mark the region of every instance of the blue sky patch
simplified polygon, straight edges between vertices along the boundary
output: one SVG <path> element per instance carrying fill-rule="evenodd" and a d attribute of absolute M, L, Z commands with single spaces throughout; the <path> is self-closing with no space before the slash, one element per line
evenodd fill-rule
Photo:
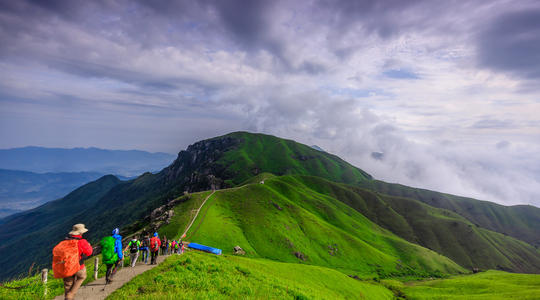
<path fill-rule="evenodd" d="M 387 77 L 397 79 L 417 79 L 421 78 L 418 75 L 411 71 L 404 69 L 393 69 L 383 72 L 383 74 Z"/>

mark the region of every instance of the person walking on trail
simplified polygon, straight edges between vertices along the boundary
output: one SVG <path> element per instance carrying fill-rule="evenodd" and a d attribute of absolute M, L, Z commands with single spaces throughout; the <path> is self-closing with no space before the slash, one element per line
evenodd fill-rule
<path fill-rule="evenodd" d="M 166 236 L 164 236 L 161 247 L 161 255 L 166 255 L 167 249 L 168 241 Z"/>
<path fill-rule="evenodd" d="M 151 264 L 156 264 L 157 257 L 159 253 L 159 250 L 161 246 L 161 240 L 160 240 L 157 232 L 155 232 L 153 237 L 151 238 L 150 242 L 151 260 Z"/>
<path fill-rule="evenodd" d="M 180 250 L 180 254 L 183 254 L 185 250 L 185 246 L 183 242 L 181 240 L 180 242 L 180 246 L 181 244 Z"/>
<path fill-rule="evenodd" d="M 130 242 L 129 242 L 124 251 L 125 251 L 129 250 L 130 256 L 130 263 L 131 267 L 134 267 L 136 263 L 139 256 L 139 249 L 141 246 L 141 241 L 137 240 L 134 236 Z"/>
<path fill-rule="evenodd" d="M 70 300 L 74 298 L 78 290 L 87 276 L 86 268 L 84 264 L 84 259 L 92 254 L 93 250 L 87 240 L 82 238 L 82 234 L 88 231 L 83 224 L 75 224 L 64 241 L 60 242 L 53 250 L 53 272 L 55 278 L 63 278 L 64 283 L 65 299 Z"/>
<path fill-rule="evenodd" d="M 168 244 L 168 254 L 172 254 L 173 249 L 172 247 L 172 243 L 169 239 Z"/>
<path fill-rule="evenodd" d="M 104 237 L 101 241 L 102 251 L 102 255 L 103 263 L 106 264 L 107 269 L 106 272 L 106 284 L 111 283 L 114 276 L 117 270 L 119 262 L 123 261 L 122 242 L 121 242 L 122 238 L 119 234 L 119 229 L 115 228 L 112 232 L 112 236 Z"/>
<path fill-rule="evenodd" d="M 146 265 L 148 262 L 149 253 L 150 239 L 146 234 L 144 237 L 141 237 L 142 241 L 141 243 L 141 247 L 139 248 L 142 252 L 142 256 L 141 261 L 145 261 L 144 262 Z"/>
<path fill-rule="evenodd" d="M 172 240 L 171 247 L 171 253 L 175 253 L 176 251 L 176 240 Z"/>

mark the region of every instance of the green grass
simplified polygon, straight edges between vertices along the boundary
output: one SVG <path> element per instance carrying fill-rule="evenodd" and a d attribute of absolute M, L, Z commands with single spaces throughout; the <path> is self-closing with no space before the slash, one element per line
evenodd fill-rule
<path fill-rule="evenodd" d="M 386 249 L 400 249 L 395 245 L 380 249 L 376 247 L 386 243 L 369 242 L 370 233 L 359 237 L 350 230 L 358 225 L 341 216 L 343 212 L 336 214 L 331 211 L 337 205 L 325 203 L 325 196 L 346 204 L 373 222 L 410 242 L 422 244 L 459 261 L 463 266 L 496 267 L 518 271 L 528 272 L 540 269 L 540 250 L 532 251 L 520 242 L 505 242 L 504 237 L 483 235 L 483 230 L 472 230 L 479 240 L 468 247 L 461 245 L 455 251 L 451 240 L 439 241 L 436 236 L 445 238 L 444 232 L 455 232 L 438 226 L 439 232 L 430 231 L 432 225 L 445 218 L 441 216 L 414 223 L 381 195 L 371 191 L 360 191 L 335 183 L 344 183 L 361 186 L 387 194 L 419 200 L 430 205 L 458 213 L 476 226 L 510 235 L 537 245 L 540 209 L 524 206 L 506 208 L 499 205 L 401 186 L 382 183 L 371 179 L 370 175 L 335 156 L 292 141 L 266 135 L 235 132 L 224 136 L 198 142 L 179 154 L 178 159 L 174 163 L 157 174 L 146 173 L 133 180 L 121 183 L 112 177 L 106 177 L 82 187 L 60 200 L 21 214 L 0 226 L 0 239 L 7 242 L 0 250 L 0 262 L 4 267 L 0 272 L 0 279 L 7 279 L 23 272 L 34 262 L 41 266 L 47 265 L 51 259 L 51 241 L 60 241 L 74 223 L 84 223 L 89 230 L 86 237 L 93 244 L 116 227 L 120 227 L 123 233 L 134 233 L 148 227 L 149 223 L 148 215 L 155 209 L 182 195 L 186 190 L 193 191 L 208 190 L 213 183 L 219 186 L 235 186 L 263 178 L 262 174 L 318 176 L 310 184 L 305 176 L 302 184 L 319 194 L 314 197 L 299 197 L 307 202 L 299 202 L 292 211 L 303 223 L 289 223 L 295 226 L 308 229 L 324 228 L 331 231 L 333 226 L 345 232 L 334 233 L 348 245 L 366 250 L 366 244 L 387 255 L 396 257 L 395 253 L 386 254 Z M 267 191 L 275 195 L 278 202 L 287 204 L 287 193 Z M 236 221 L 238 225 L 229 225 L 229 229 L 246 231 L 247 224 Z M 162 235 L 177 235 L 179 227 L 169 226 Z M 460 238 L 468 231 L 459 229 L 451 238 Z M 477 265 L 484 257 L 493 257 L 493 262 Z M 320 184 L 320 177 L 336 182 Z M 299 247 L 316 248 L 299 242 Z M 26 249 L 25 253 L 9 249 Z M 311 253 L 322 259 L 322 253 Z M 400 244 L 387 239 L 387 244 Z M 24 228 L 23 232 L 17 232 L 17 228 Z M 491 249 L 489 253 L 483 253 L 484 249 Z M 453 239 L 459 243 L 468 241 Z M 186 220 L 177 220 L 179 225 Z M 352 217 L 358 224 L 359 218 Z M 486 248 L 481 245 L 495 245 Z M 457 222 L 468 226 L 467 222 Z M 412 264 L 423 265 L 418 261 Z M 251 242 L 252 236 L 245 240 Z"/>
<path fill-rule="evenodd" d="M 429 248 L 443 254 L 469 270 L 475 267 L 483 269 L 497 269 L 509 271 L 528 273 L 536 273 L 540 271 L 540 256 L 534 247 L 524 242 L 502 234 L 479 227 L 460 215 L 449 210 L 432 207 L 417 200 L 399 197 L 381 196 L 382 200 L 389 205 L 396 212 L 405 219 L 406 224 L 385 223 L 384 226 L 401 236 L 400 231 L 407 229 L 412 232 L 412 236 L 402 236 L 408 240 Z"/>
<path fill-rule="evenodd" d="M 438 276 L 466 271 L 444 256 L 406 241 L 373 223 L 357 211 L 336 199 L 315 191 L 312 187 L 313 182 L 305 183 L 302 176 L 283 176 L 266 179 L 265 184 L 253 184 L 234 189 L 219 190 L 208 200 L 188 234 L 187 240 L 220 248 L 226 253 L 231 253 L 234 246 L 239 245 L 247 252 L 247 256 L 286 262 L 316 265 L 339 269 L 348 274 L 354 274 L 365 278 L 413 275 L 422 277 Z M 170 224 L 183 224 L 187 223 L 183 214 L 175 214 Z M 171 233 L 173 225 L 164 227 L 164 232 Z M 315 184 L 332 184 L 320 179 Z M 296 253 L 302 253 L 304 260 L 298 258 Z M 194 206 L 186 201 L 183 206 Z M 181 218 L 185 221 L 176 220 Z"/>
<path fill-rule="evenodd" d="M 211 192 L 206 192 L 194 193 L 189 195 L 189 201 L 183 201 L 178 205 L 174 206 L 174 217 L 170 220 L 169 224 L 162 226 L 158 231 L 160 237 L 179 238 L 191 220 L 194 215 L 193 210 L 198 209 L 204 200 Z M 187 198 L 185 195 L 181 197 Z"/>
<path fill-rule="evenodd" d="M 54 278 L 52 271 L 49 270 L 47 282 L 47 297 L 44 296 L 44 286 L 41 281 L 41 275 L 40 273 L 25 277 L 18 280 L 12 280 L 4 285 L 8 287 L 25 287 L 20 289 L 12 289 L 0 287 L 0 299 L 52 299 L 55 297 L 64 293 L 63 280 Z M 85 264 L 87 271 L 87 277 L 83 283 L 83 285 L 88 283 L 94 281 L 93 275 L 94 273 L 94 256 L 85 260 Z M 98 271 L 98 277 L 102 277 L 105 276 L 106 269 L 105 265 L 100 264 Z M 127 266 L 130 258 L 127 258 L 127 262 L 125 262 L 125 266 Z M 99 256 L 100 262 L 101 260 L 101 256 Z"/>
<path fill-rule="evenodd" d="M 540 299 L 540 275 L 534 274 L 522 274 L 508 273 L 500 271 L 486 271 L 474 275 L 464 276 L 458 276 L 448 279 L 419 282 L 399 286 L 406 296 L 410 299 L 473 299 L 478 300 L 483 299 L 487 300 L 508 299 Z"/>
<path fill-rule="evenodd" d="M 322 267 L 278 262 L 260 259 L 252 259 L 225 255 L 221 256 L 191 251 L 181 256 L 173 256 L 157 267 L 138 276 L 108 297 L 107 299 L 124 299 L 128 298 L 147 299 L 392 299 L 392 293 L 382 286 L 356 280 L 334 270 Z"/>
<path fill-rule="evenodd" d="M 421 201 L 433 207 L 442 208 L 457 213 L 476 225 L 487 229 L 505 234 L 527 242 L 532 245 L 538 247 L 540 246 L 540 236 L 537 229 L 540 228 L 540 208 L 529 205 L 525 205 L 505 206 L 490 202 L 463 197 L 422 189 L 415 188 L 397 184 L 388 183 L 376 180 L 358 182 L 357 185 L 385 194 L 400 197 L 405 197 Z"/>
<path fill-rule="evenodd" d="M 237 132 L 213 139 L 233 138 L 241 140 L 232 151 L 228 151 L 216 162 L 223 167 L 225 175 L 233 185 L 238 185 L 262 172 L 266 172 L 278 175 L 297 174 L 319 176 L 336 182 L 355 183 L 366 180 L 371 179 L 370 175 L 344 161 L 338 157 L 325 152 L 318 151 L 310 147 L 291 140 L 287 140 L 268 135 L 243 132 Z"/>
<path fill-rule="evenodd" d="M 318 192 L 335 198 L 353 208 L 374 222 L 408 241 L 412 242 L 433 250 L 448 257 L 462 266 L 470 270 L 475 267 L 482 269 L 496 269 L 508 271 L 527 273 L 540 273 L 540 255 L 535 247 L 509 236 L 480 227 L 457 213 L 449 210 L 433 207 L 411 198 L 384 195 L 349 185 L 333 183 L 314 177 L 302 176 L 297 178 Z"/>

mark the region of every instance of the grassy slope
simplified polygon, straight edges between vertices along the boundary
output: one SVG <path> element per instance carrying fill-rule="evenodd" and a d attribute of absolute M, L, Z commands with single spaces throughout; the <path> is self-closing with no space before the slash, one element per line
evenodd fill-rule
<path fill-rule="evenodd" d="M 52 299 L 57 296 L 64 294 L 63 280 L 54 278 L 52 271 L 49 269 L 47 288 L 47 297 L 44 296 L 44 286 L 41 281 L 41 273 L 26 277 L 21 276 L 21 278 L 17 280 L 13 280 L 5 284 L 6 286 L 12 288 L 0 288 L 0 299 Z M 84 285 L 93 281 L 94 261 L 94 257 L 85 260 L 85 265 L 87 269 L 87 277 L 83 284 Z M 106 268 L 104 265 L 100 265 L 98 272 L 98 277 L 102 277 L 105 276 Z M 24 287 L 20 289 L 10 289 L 16 287 Z M 128 259 L 124 264 L 128 265 Z"/>
<path fill-rule="evenodd" d="M 505 234 L 527 242 L 535 246 L 540 246 L 540 208 L 529 206 L 504 206 L 493 203 L 395 184 L 391 184 L 376 180 L 372 180 L 370 175 L 335 156 L 293 141 L 281 139 L 273 136 L 243 132 L 237 132 L 224 136 L 242 139 L 241 144 L 229 151 L 216 162 L 225 168 L 229 183 L 236 186 L 260 172 L 268 172 L 278 175 L 297 174 L 321 177 L 331 181 L 352 184 L 385 194 L 418 200 L 431 206 L 450 210 L 464 217 L 474 224 L 487 229 Z M 219 139 L 224 137 L 213 138 Z"/>
<path fill-rule="evenodd" d="M 385 194 L 400 197 L 412 198 L 423 202 L 431 206 L 450 210 L 461 215 L 479 226 L 495 231 L 515 237 L 536 246 L 540 246 L 540 208 L 528 205 L 509 206 L 505 206 L 486 201 L 481 201 L 469 198 L 456 196 L 423 189 L 414 188 L 398 184 L 392 184 L 376 180 L 359 182 L 358 185 Z"/>
<path fill-rule="evenodd" d="M 406 285 L 395 283 L 404 293 L 410 299 L 483 299 L 487 300 L 508 299 L 539 299 L 540 291 L 540 275 L 524 274 L 515 274 L 498 271 L 488 271 L 473 275 L 465 276 L 458 276 L 447 279 L 419 282 Z"/>
<path fill-rule="evenodd" d="M 142 220 L 151 210 L 183 192 L 184 184 L 192 183 L 183 181 L 196 167 L 201 177 L 205 177 L 205 170 L 215 171 L 222 170 L 218 175 L 234 184 L 243 182 L 257 172 L 271 171 L 277 174 L 307 174 L 320 176 L 339 182 L 346 182 L 354 184 L 373 183 L 368 174 L 327 153 L 314 150 L 307 146 L 270 136 L 240 132 L 224 136 L 230 139 L 244 141 L 238 145 L 223 143 L 212 143 L 208 141 L 225 138 L 221 137 L 197 143 L 201 147 L 192 147 L 192 151 L 183 151 L 175 164 L 156 175 L 146 174 L 134 180 L 118 184 L 102 197 L 92 201 L 95 205 L 77 215 L 72 213 L 61 213 L 60 217 L 65 220 L 57 225 L 38 226 L 43 231 L 24 236 L 24 240 L 31 240 L 36 242 L 31 244 L 21 242 L 19 246 L 10 245 L 0 252 L 0 263 L 4 264 L 9 261 L 17 262 L 1 272 L 4 279 L 7 273 L 26 270 L 35 258 L 42 263 L 49 261 L 51 241 L 57 241 L 68 231 L 72 224 L 82 222 L 92 229 L 87 236 L 91 240 L 96 240 L 117 226 L 124 228 L 128 224 Z M 404 217 L 387 207 L 388 203 L 383 202 L 371 193 L 365 192 L 366 196 L 362 195 L 364 202 L 348 203 L 346 198 L 339 200 L 350 205 L 358 205 L 357 209 L 370 219 L 383 226 L 387 224 L 402 224 L 403 226 L 386 227 L 412 242 L 417 234 Z M 34 256 L 20 255 L 7 249 L 19 248 L 29 247 Z M 9 226 L 5 233 L 10 234 L 11 229 L 22 228 L 27 233 L 35 224 L 20 226 Z M 77 197 L 73 201 L 83 200 L 87 197 L 93 199 L 104 190 L 98 191 Z M 509 227 L 508 222 L 502 223 L 498 214 L 493 214 L 494 221 Z M 59 213 L 47 215 L 55 220 Z M 538 236 L 538 225 L 532 235 Z M 418 194 L 425 200 L 427 194 Z M 217 164 L 221 168 L 213 168 Z M 176 163 L 178 168 L 173 168 Z"/>
<path fill-rule="evenodd" d="M 223 179 L 239 183 L 250 177 L 250 163 L 246 164 L 247 170 L 242 169 L 243 163 L 241 159 L 230 161 L 227 166 L 220 165 L 227 160 L 218 160 L 225 155 L 230 159 L 240 153 L 247 153 L 251 156 L 260 157 L 256 160 L 263 167 L 278 173 L 298 172 L 303 174 L 312 172 L 316 175 L 327 176 L 336 181 L 356 182 L 364 178 L 369 178 L 369 175 L 336 157 L 294 142 L 282 140 L 275 137 L 243 133 L 234 133 L 226 136 L 203 141 L 190 146 L 187 151 L 182 151 L 174 163 L 157 174 L 146 173 L 133 180 L 106 185 L 88 184 L 60 200 L 21 214 L 0 224 L 0 263 L 4 264 L 8 261 L 17 261 L 0 271 L 0 278 L 5 279 L 24 272 L 34 261 L 41 265 L 46 265 L 50 259 L 50 242 L 60 240 L 74 223 L 85 223 L 90 230 L 86 237 L 94 243 L 116 226 L 124 229 L 131 223 L 133 231 L 145 225 L 145 218 L 153 209 L 182 194 L 184 190 L 209 190 L 208 174 L 212 174 Z M 31 257 L 7 250 L 24 248 L 27 240 L 35 241 L 31 247 L 36 256 Z M 261 145 L 273 149 L 272 153 L 265 152 L 261 153 L 252 149 L 252 141 L 261 140 Z M 277 169 L 271 168 L 273 161 L 280 162 L 281 167 Z M 277 142 L 280 146 L 272 147 L 270 141 Z"/>
<path fill-rule="evenodd" d="M 188 240 L 222 248 L 225 253 L 231 253 L 234 246 L 240 245 L 250 257 L 259 257 L 286 262 L 305 262 L 295 257 L 295 252 L 301 252 L 306 258 L 305 263 L 336 268 L 365 277 L 377 274 L 382 277 L 397 275 L 436 276 L 438 271 L 445 273 L 456 273 L 464 270 L 447 258 L 429 250 L 410 243 L 381 228 L 353 209 L 336 199 L 316 192 L 298 180 L 298 176 L 284 176 L 265 180 L 265 184 L 252 184 L 240 188 L 218 191 L 209 200 L 188 234 Z M 177 226 L 188 222 L 181 214 L 175 214 L 171 224 L 160 229 L 160 234 L 173 235 Z M 183 223 L 174 219 L 184 218 Z M 193 206 L 189 201 L 182 204 Z"/>
<path fill-rule="evenodd" d="M 482 228 L 480 228 L 461 216 L 448 210 L 431 207 L 419 201 L 406 198 L 383 196 L 382 198 L 385 202 L 390 204 L 391 208 L 405 218 L 408 226 L 413 231 L 418 243 L 422 245 L 445 255 L 461 265 L 468 268 L 479 267 L 485 269 L 491 269 L 512 270 L 516 272 L 535 273 L 540 272 L 540 256 L 537 250 L 532 246 L 515 238 Z"/>
<path fill-rule="evenodd" d="M 191 251 L 181 256 L 173 256 L 157 267 L 137 277 L 109 296 L 108 299 L 123 299 L 127 298 L 150 299 L 243 299 L 248 298 L 265 299 L 391 299 L 393 293 L 381 286 L 363 282 L 353 279 L 337 271 L 322 267 L 276 262 L 268 260 L 227 256 L 219 256 Z"/>
<path fill-rule="evenodd" d="M 333 183 L 320 178 L 307 176 L 296 176 L 295 179 L 301 183 L 296 186 L 304 185 L 317 192 L 339 200 L 381 226 L 391 231 L 397 235 L 411 242 L 416 243 L 445 255 L 466 268 L 479 267 L 485 269 L 500 269 L 531 273 L 540 272 L 540 255 L 535 248 L 517 239 L 478 227 L 463 217 L 448 210 L 431 207 L 419 201 L 412 199 L 379 195 L 370 191 L 342 184 Z"/>
<path fill-rule="evenodd" d="M 336 182 L 355 183 L 372 178 L 370 175 L 344 161 L 338 157 L 325 152 L 318 151 L 310 147 L 291 140 L 287 140 L 268 135 L 243 132 L 235 132 L 225 136 L 242 140 L 233 151 L 228 151 L 217 163 L 223 166 L 229 182 L 235 185 L 239 184 L 261 172 L 267 172 L 279 175 L 294 174 L 318 176 Z M 224 137 L 216 137 L 219 139 Z"/>
<path fill-rule="evenodd" d="M 23 273 L 34 263 L 36 268 L 46 267 L 50 266 L 52 248 L 67 235 L 73 224 L 85 222 L 81 219 L 75 218 L 73 214 L 92 206 L 107 192 L 114 187 L 122 183 L 116 177 L 109 175 L 101 178 L 78 189 L 61 199 L 52 201 L 37 208 L 6 218 L 6 222 L 0 226 L 0 263 L 3 267 L 2 272 L 5 277 Z M 90 231 L 86 234 L 86 238 L 91 237 L 95 232 L 93 227 L 89 227 Z M 23 235 L 26 231 L 33 231 L 29 234 Z M 13 251 L 16 249 L 25 251 Z"/>

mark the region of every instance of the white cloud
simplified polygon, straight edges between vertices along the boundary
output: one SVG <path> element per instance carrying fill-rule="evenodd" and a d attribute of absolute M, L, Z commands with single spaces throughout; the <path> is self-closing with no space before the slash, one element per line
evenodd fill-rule
<path fill-rule="evenodd" d="M 483 5 L 472 2 L 448 6 L 444 3 L 390 1 L 376 6 L 373 1 L 343 2 L 343 6 L 326 6 L 317 0 L 306 5 L 290 2 L 254 3 L 246 8 L 231 2 L 226 8 L 217 3 L 180 2 L 154 7 L 147 3 L 89 4 L 84 9 L 68 5 L 49 10 L 21 1 L 16 8 L 0 12 L 0 68 L 1 147 L 40 143 L 51 146 L 98 146 L 104 148 L 140 148 L 155 151 L 175 151 L 196 140 L 241 129 L 262 131 L 320 146 L 338 154 L 381 179 L 509 204 L 528 203 L 539 205 L 540 170 L 531 166 L 539 165 L 540 114 L 540 90 L 527 79 L 479 64 L 477 39 L 495 18 L 507 10 L 505 0 Z M 373 160 L 371 152 L 384 152 L 383 160 Z M 522 2 L 516 10 L 535 6 L 534 2 Z"/>

